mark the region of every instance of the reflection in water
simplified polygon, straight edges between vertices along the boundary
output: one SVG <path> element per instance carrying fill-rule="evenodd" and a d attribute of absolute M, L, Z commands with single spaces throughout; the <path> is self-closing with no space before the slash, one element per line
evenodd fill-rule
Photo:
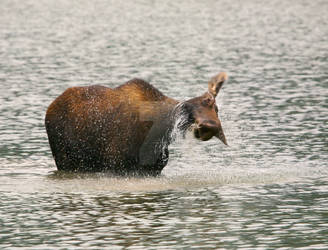
<path fill-rule="evenodd" d="M 93 248 L 186 248 L 291 248 L 302 247 L 314 249 L 327 248 L 328 140 L 328 98 L 327 1 L 227 1 L 146 1 L 142 3 L 121 1 L 51 1 L 43 2 L 32 0 L 15 2 L 2 0 L 0 10 L 0 243 L 0 248 L 65 248 L 78 249 Z M 44 113 L 51 101 L 68 87 L 79 85 L 100 84 L 113 87 L 135 77 L 149 81 L 166 95 L 183 101 L 207 90 L 206 79 L 220 71 L 228 71 L 230 79 L 217 98 L 220 118 L 230 147 L 225 147 L 215 140 L 196 142 L 189 133 L 184 140 L 178 139 L 170 148 L 170 161 L 159 178 L 116 178 L 105 174 L 83 175 L 64 175 L 56 173 L 44 126 Z"/>

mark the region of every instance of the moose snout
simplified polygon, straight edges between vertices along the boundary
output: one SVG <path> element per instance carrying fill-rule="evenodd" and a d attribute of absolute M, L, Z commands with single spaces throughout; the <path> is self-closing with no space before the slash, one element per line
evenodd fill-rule
<path fill-rule="evenodd" d="M 196 126 L 194 129 L 194 136 L 199 139 L 205 141 L 209 140 L 210 139 L 214 136 L 219 133 L 219 128 L 218 124 L 214 121 L 210 120 L 205 120 L 203 121 L 196 121 Z"/>
<path fill-rule="evenodd" d="M 200 129 L 204 132 L 210 132 L 214 134 L 217 134 L 219 130 L 219 126 L 218 125 L 215 121 L 210 120 L 207 120 L 203 121 L 197 124 L 198 129 Z"/>
<path fill-rule="evenodd" d="M 212 120 L 205 120 L 200 122 L 196 121 L 196 125 L 193 131 L 195 137 L 203 141 L 206 141 L 210 139 L 214 136 L 221 140 L 225 145 L 228 145 L 222 128 L 220 121 L 217 122 Z"/>

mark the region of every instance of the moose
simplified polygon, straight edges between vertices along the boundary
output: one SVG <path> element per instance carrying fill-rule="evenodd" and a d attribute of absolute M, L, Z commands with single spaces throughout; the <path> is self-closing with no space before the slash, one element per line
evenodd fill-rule
<path fill-rule="evenodd" d="M 227 145 L 226 139 L 218 115 L 218 109 L 215 99 L 224 83 L 228 78 L 226 73 L 222 72 L 208 80 L 208 91 L 200 96 L 181 102 L 166 96 L 150 84 L 140 79 L 133 79 L 113 89 L 98 85 L 83 87 L 72 87 L 67 89 L 51 103 L 47 110 L 45 118 L 45 125 L 51 150 L 58 170 L 73 172 L 109 172 L 118 175 L 158 176 L 167 164 L 169 157 L 168 145 L 174 140 L 172 133 L 176 129 L 184 133 L 188 130 L 192 131 L 196 139 L 206 141 L 213 137 L 217 138 Z"/>

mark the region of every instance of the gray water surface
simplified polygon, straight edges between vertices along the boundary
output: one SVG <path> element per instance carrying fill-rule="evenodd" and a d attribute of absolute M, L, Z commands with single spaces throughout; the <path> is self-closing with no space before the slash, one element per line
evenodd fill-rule
<path fill-rule="evenodd" d="M 203 1 L 83 1 L 38 1 L 34 0 L 16 1 L 2 0 L 0 7 L 0 248 L 49 249 L 148 249 L 287 248 L 328 249 L 328 223 L 328 1 L 306 1 L 207 0 Z M 44 115 L 49 104 L 68 87 L 98 84 L 114 87 L 136 77 L 145 79 L 170 97 L 183 100 L 199 95 L 206 91 L 208 78 L 224 70 L 231 77 L 217 98 L 221 120 L 229 145 L 225 147 L 218 139 L 200 143 L 190 134 L 170 145 L 170 161 L 159 178 L 114 178 L 105 174 L 83 175 L 61 175 L 56 173 L 44 126 Z"/>

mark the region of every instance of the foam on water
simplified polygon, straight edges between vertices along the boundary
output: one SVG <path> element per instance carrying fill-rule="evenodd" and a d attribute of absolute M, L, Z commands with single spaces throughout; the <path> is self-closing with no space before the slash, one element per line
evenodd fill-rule
<path fill-rule="evenodd" d="M 25 167 L 19 167 L 10 175 L 6 169 L 2 169 L 2 172 L 7 172 L 6 176 L 1 177 L 0 192 L 27 193 L 90 193 L 153 192 L 173 190 L 177 191 L 186 190 L 196 190 L 200 188 L 217 188 L 231 186 L 239 187 L 242 186 L 256 186 L 276 183 L 276 184 L 304 182 L 304 180 L 322 178 L 328 176 L 328 170 L 325 166 L 313 168 L 306 166 L 291 166 L 287 167 L 285 165 L 260 168 L 232 163 L 228 166 L 222 166 L 214 170 L 208 167 L 195 164 L 199 159 L 196 155 L 188 151 L 182 152 L 182 158 L 187 157 L 194 164 L 192 165 L 178 163 L 178 159 L 172 159 L 164 170 L 162 175 L 158 177 L 116 177 L 106 173 L 83 174 L 81 173 L 62 173 L 55 170 L 50 171 L 41 166 L 39 167 L 34 166 L 35 162 L 25 162 Z M 26 168 L 29 165 L 39 172 L 38 175 L 29 173 Z M 49 166 L 55 168 L 54 163 L 48 161 Z M 17 162 L 11 162 L 8 166 L 17 164 Z"/>

